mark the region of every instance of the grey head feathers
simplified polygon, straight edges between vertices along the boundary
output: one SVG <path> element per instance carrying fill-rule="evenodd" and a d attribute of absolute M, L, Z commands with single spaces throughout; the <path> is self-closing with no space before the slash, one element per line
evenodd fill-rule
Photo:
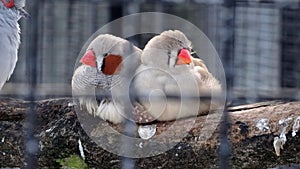
<path fill-rule="evenodd" d="M 192 48 L 192 44 L 182 32 L 177 30 L 169 30 L 161 33 L 161 34 L 154 37 L 148 42 L 143 51 L 141 58 L 143 64 L 145 65 L 162 68 L 163 69 L 167 69 L 174 68 L 176 63 L 179 51 L 184 48 L 190 50 L 191 52 Z"/>

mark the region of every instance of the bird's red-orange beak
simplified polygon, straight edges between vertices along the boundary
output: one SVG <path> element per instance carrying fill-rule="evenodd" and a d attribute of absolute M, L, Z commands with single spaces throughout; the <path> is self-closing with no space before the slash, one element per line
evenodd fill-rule
<path fill-rule="evenodd" d="M 80 60 L 81 63 L 87 65 L 94 67 L 98 66 L 96 64 L 96 58 L 93 50 L 88 50 Z"/>
<path fill-rule="evenodd" d="M 190 52 L 189 50 L 184 48 L 185 49 L 182 49 L 180 50 L 178 55 L 176 64 L 179 65 L 186 64 L 190 64 L 192 61 L 191 57 Z"/>
<path fill-rule="evenodd" d="M 14 5 L 14 0 L 1 0 L 4 5 L 8 8 L 10 8 L 14 7 L 15 3 Z"/>

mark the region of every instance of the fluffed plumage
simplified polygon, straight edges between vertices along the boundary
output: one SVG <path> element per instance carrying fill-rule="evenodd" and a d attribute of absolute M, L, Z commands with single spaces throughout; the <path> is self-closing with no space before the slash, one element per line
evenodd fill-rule
<path fill-rule="evenodd" d="M 141 58 L 142 63 L 137 70 L 135 79 L 134 80 L 134 87 L 138 95 L 148 96 L 148 98 L 141 97 L 139 101 L 148 111 L 154 118 L 160 121 L 166 121 L 193 116 L 200 114 L 207 114 L 209 110 L 218 108 L 220 106 L 216 100 L 198 100 L 192 99 L 202 96 L 211 96 L 212 92 L 219 93 L 221 92 L 221 86 L 218 80 L 210 73 L 202 60 L 191 56 L 193 55 L 192 44 L 183 33 L 177 30 L 174 31 L 170 30 L 161 33 L 160 35 L 154 37 L 148 42 L 143 51 Z M 180 96 L 180 100 L 172 99 L 167 99 L 165 95 Z"/>
<path fill-rule="evenodd" d="M 93 115 L 109 121 L 113 123 L 121 123 L 126 115 L 124 115 L 124 107 L 118 99 L 118 97 L 114 98 L 108 96 L 115 93 L 111 92 L 116 88 L 116 92 L 125 93 L 129 91 L 117 91 L 127 86 L 128 84 L 121 81 L 128 76 L 129 71 L 134 73 L 140 62 L 140 58 L 141 50 L 133 45 L 127 40 L 108 34 L 104 34 L 96 37 L 90 44 L 81 60 L 82 65 L 75 70 L 72 80 L 72 87 L 73 95 L 78 96 L 81 108 L 85 108 L 87 112 Z M 101 96 L 96 99 L 95 92 L 97 91 L 96 95 Z"/>

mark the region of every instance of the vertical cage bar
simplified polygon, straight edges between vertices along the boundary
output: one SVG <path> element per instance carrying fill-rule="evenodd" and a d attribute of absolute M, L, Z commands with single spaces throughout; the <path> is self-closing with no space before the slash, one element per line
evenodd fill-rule
<path fill-rule="evenodd" d="M 38 21 L 39 1 L 35 0 L 27 1 L 27 6 L 30 12 L 30 17 L 27 21 L 28 28 L 26 46 L 26 66 L 27 64 L 26 72 L 27 76 L 28 74 L 29 92 L 26 99 L 29 101 L 29 106 L 27 114 L 25 121 L 25 126 L 26 126 L 24 135 L 25 145 L 25 162 L 26 168 L 31 169 L 37 168 L 38 139 L 35 137 L 36 131 L 35 132 L 36 126 L 36 104 L 35 102 L 36 96 L 37 70 L 37 55 L 38 47 L 37 49 L 38 43 L 37 45 L 38 39 Z"/>
<path fill-rule="evenodd" d="M 227 95 L 226 102 L 231 101 L 232 98 L 231 95 L 233 84 L 233 80 L 234 74 L 233 70 L 234 48 L 234 42 L 235 10 L 235 1 L 233 0 L 224 0 L 224 5 L 226 9 L 228 14 L 228 18 L 226 18 L 224 25 L 226 28 L 227 39 L 224 41 L 225 45 L 224 52 L 221 52 L 225 55 L 221 58 L 223 58 L 224 68 L 226 73 Z M 231 150 L 230 143 L 228 137 L 228 130 L 230 126 L 229 118 L 230 119 L 227 109 L 227 106 L 225 105 L 226 106 L 224 110 L 221 122 L 220 135 L 219 159 L 219 168 L 221 169 L 225 169 L 230 168 L 230 158 Z"/>
<path fill-rule="evenodd" d="M 124 130 L 125 135 L 130 137 L 134 137 L 137 126 L 136 124 L 128 119 L 125 119 Z M 128 139 L 127 137 L 123 137 L 123 143 L 121 147 L 125 153 L 126 151 L 128 155 L 129 154 L 133 154 L 134 152 L 134 144 L 132 141 L 132 139 Z M 124 83 L 129 85 L 129 92 L 128 90 L 129 96 L 129 100 L 131 100 L 133 98 L 135 98 L 135 94 L 131 87 L 130 88 L 131 80 L 131 76 L 132 76 L 136 73 L 131 70 L 131 72 L 129 68 L 129 70 L 126 70 L 126 75 Z M 121 168 L 124 169 L 134 169 L 135 167 L 136 160 L 132 158 L 124 157 L 122 157 L 121 160 Z M 132 116 L 133 108 L 132 108 L 130 103 L 126 102 L 125 103 L 125 114 L 129 116 L 127 117 L 134 119 Z M 126 95 L 124 98 L 124 95 L 126 91 L 123 91 L 125 92 L 120 94 L 126 101 Z M 124 12 L 125 5 L 122 6 Z M 134 51 L 134 49 L 131 50 Z"/>

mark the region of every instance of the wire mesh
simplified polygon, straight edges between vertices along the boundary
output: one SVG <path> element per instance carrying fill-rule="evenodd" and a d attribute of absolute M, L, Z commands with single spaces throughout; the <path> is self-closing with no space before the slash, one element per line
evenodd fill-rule
<path fill-rule="evenodd" d="M 188 20 L 193 23 L 206 33 L 218 51 L 225 68 L 227 84 L 227 101 L 233 105 L 256 102 L 264 100 L 277 99 L 300 100 L 300 62 L 298 54 L 300 50 L 300 29 L 299 1 L 266 1 L 228 0 L 224 1 L 218 0 L 208 2 L 199 0 L 190 1 L 185 4 L 181 1 L 171 0 L 151 1 L 98 1 L 94 0 L 84 1 L 77 0 L 73 1 L 64 0 L 58 1 L 31 1 L 27 2 L 27 9 L 32 17 L 21 21 L 22 35 L 22 42 L 19 52 L 20 58 L 13 76 L 1 91 L 2 95 L 23 98 L 31 101 L 30 108 L 26 120 L 28 126 L 25 134 L 27 168 L 36 168 L 37 164 L 36 154 L 38 149 L 37 139 L 34 137 L 36 124 L 35 103 L 36 99 L 66 96 L 71 96 L 71 90 L 70 83 L 77 56 L 85 42 L 97 29 L 110 21 L 134 12 L 158 11 L 173 14 Z M 219 151 L 220 168 L 229 168 L 230 147 L 227 138 L 228 121 L 230 117 L 225 110 L 222 123 L 225 127 L 220 131 L 221 143 Z M 132 38 L 134 43 L 142 48 L 151 36 L 143 35 Z M 123 168 L 134 168 L 135 160 L 124 158 Z M 112 28 L 121 31 L 123 28 Z M 133 127 L 128 124 L 129 131 Z"/>

